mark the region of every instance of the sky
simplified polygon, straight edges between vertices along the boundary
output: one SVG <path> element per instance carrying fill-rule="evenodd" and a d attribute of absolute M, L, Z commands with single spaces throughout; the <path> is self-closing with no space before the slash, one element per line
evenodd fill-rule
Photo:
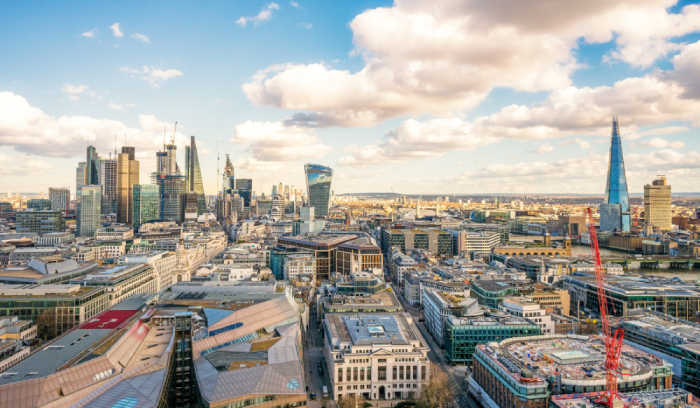
<path fill-rule="evenodd" d="M 162 148 L 164 137 L 177 143 L 180 167 L 184 169 L 184 147 L 195 135 L 206 193 L 215 194 L 222 181 L 216 175 L 229 153 L 237 178 L 252 178 L 255 191 L 269 194 L 274 183 L 304 188 L 303 163 L 317 163 L 334 168 L 334 193 L 387 192 L 410 194 L 603 194 L 613 114 L 619 117 L 630 194 L 637 194 L 658 175 L 665 174 L 674 192 L 700 192 L 700 7 L 694 2 L 667 0 L 592 0 L 569 2 L 554 0 L 339 1 L 166 1 L 102 2 L 6 2 L 0 15 L 0 192 L 47 192 L 49 187 L 68 186 L 75 191 L 75 169 L 91 143 L 103 158 L 125 145 L 135 146 L 144 184 L 155 169 L 155 152 Z"/>

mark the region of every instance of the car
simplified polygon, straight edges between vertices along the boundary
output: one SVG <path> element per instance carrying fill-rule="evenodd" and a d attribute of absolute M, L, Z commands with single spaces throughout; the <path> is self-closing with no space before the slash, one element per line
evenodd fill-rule
<path fill-rule="evenodd" d="M 316 400 L 316 394 L 312 392 L 311 394 L 310 392 L 310 399 L 312 400 Z"/>

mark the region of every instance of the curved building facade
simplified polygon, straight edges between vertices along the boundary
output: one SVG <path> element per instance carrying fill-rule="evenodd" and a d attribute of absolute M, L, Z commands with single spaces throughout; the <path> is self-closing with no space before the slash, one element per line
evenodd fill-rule
<path fill-rule="evenodd" d="M 331 185 L 333 170 L 328 167 L 316 164 L 306 164 L 304 167 L 307 185 L 308 205 L 314 208 L 315 216 L 322 217 L 327 217 L 329 213 L 330 203 Z"/>

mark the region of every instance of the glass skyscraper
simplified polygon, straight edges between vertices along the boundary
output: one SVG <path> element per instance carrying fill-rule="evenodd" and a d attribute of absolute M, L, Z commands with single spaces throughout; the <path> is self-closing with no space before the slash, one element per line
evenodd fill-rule
<path fill-rule="evenodd" d="M 78 189 L 76 194 L 77 214 L 76 213 L 77 225 L 76 236 L 85 237 L 89 237 L 94 236 L 96 229 L 100 226 L 101 216 L 101 187 L 98 185 L 85 185 Z"/>
<path fill-rule="evenodd" d="M 600 231 L 606 231 L 620 230 L 630 232 L 630 215 L 629 200 L 624 163 L 622 148 L 617 115 L 613 119 L 611 145 L 609 157 L 609 161 L 608 174 L 606 184 L 605 198 L 600 207 Z"/>
<path fill-rule="evenodd" d="M 323 217 L 327 217 L 329 213 L 330 203 L 331 184 L 333 172 L 332 168 L 316 164 L 306 164 L 304 167 L 307 185 L 308 205 L 315 208 L 314 212 L 316 216 Z"/>
<path fill-rule="evenodd" d="M 195 140 L 195 136 L 191 136 L 191 145 L 185 147 L 185 166 L 186 188 L 186 193 L 194 192 L 197 196 L 196 202 L 197 212 L 199 214 L 205 213 L 207 209 L 206 204 L 206 200 L 204 194 L 203 184 Z"/>
<path fill-rule="evenodd" d="M 155 221 L 160 219 L 160 199 L 159 186 L 150 184 L 133 184 L 133 227 L 136 232 L 142 224 Z"/>
<path fill-rule="evenodd" d="M 182 223 L 184 215 L 185 182 L 185 177 L 180 175 L 161 175 L 158 182 L 160 188 L 159 190 L 161 202 L 160 209 L 161 215 L 160 217 L 161 221 L 170 221 Z"/>
<path fill-rule="evenodd" d="M 91 145 L 87 147 L 86 167 L 85 174 L 85 185 L 100 185 L 100 179 L 99 175 L 100 167 L 99 156 L 94 146 Z"/>
<path fill-rule="evenodd" d="M 133 207 L 132 209 L 133 199 L 133 195 L 132 186 L 139 183 L 140 177 L 140 165 L 139 161 L 135 160 L 135 148 L 124 146 L 122 149 L 122 153 L 118 154 L 117 161 L 117 221 L 121 223 L 132 223 Z"/>
<path fill-rule="evenodd" d="M 251 203 L 252 195 L 252 179 L 235 179 L 235 192 L 239 194 L 244 200 L 244 207 L 250 207 Z"/>

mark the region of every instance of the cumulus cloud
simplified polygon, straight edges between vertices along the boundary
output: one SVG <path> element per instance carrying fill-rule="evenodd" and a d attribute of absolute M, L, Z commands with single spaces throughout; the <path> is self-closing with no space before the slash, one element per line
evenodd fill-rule
<path fill-rule="evenodd" d="M 182 72 L 174 69 L 161 70 L 160 68 L 154 67 L 143 66 L 141 70 L 137 69 L 132 69 L 128 67 L 124 67 L 120 68 L 120 71 L 131 74 L 136 74 L 133 76 L 141 76 L 141 79 L 148 82 L 152 86 L 156 88 L 160 87 L 160 83 L 164 82 L 170 79 L 184 75 Z"/>
<path fill-rule="evenodd" d="M 152 115 L 139 115 L 140 129 L 128 126 L 118 121 L 81 116 L 71 116 L 51 117 L 40 109 L 30 105 L 26 99 L 11 92 L 0 92 L 0 146 L 13 149 L 24 154 L 51 157 L 67 157 L 84 156 L 87 141 L 102 152 L 112 151 L 114 147 L 114 135 L 119 135 L 121 140 L 122 135 L 127 135 L 128 140 L 138 140 L 137 155 L 142 159 L 153 160 L 154 153 L 162 147 L 164 125 L 172 129 L 172 124 L 159 121 Z M 178 130 L 175 141 L 182 144 L 189 143 L 189 139 Z M 179 124 L 178 129 L 183 129 Z"/>
<path fill-rule="evenodd" d="M 322 144 L 316 136 L 309 134 L 311 130 L 295 126 L 286 126 L 281 122 L 261 122 L 248 121 L 235 127 L 235 135 L 229 142 L 244 145 L 252 157 L 244 160 L 244 164 L 250 168 L 262 169 L 266 167 L 276 167 L 285 162 L 289 162 L 306 158 L 319 158 L 332 151 L 330 147 Z"/>
<path fill-rule="evenodd" d="M 301 8 L 301 7 L 297 2 L 293 1 L 292 2 L 291 0 L 290 5 L 296 8 Z"/>
<path fill-rule="evenodd" d="M 690 130 L 690 128 L 682 126 L 665 126 L 667 127 L 662 127 L 651 129 L 644 131 L 636 133 L 629 134 L 624 137 L 627 140 L 634 140 L 638 139 L 643 136 L 660 135 L 666 135 L 674 133 L 683 132 Z"/>
<path fill-rule="evenodd" d="M 110 102 L 108 105 L 110 108 L 121 111 L 126 111 L 127 108 L 136 107 L 137 105 L 132 104 L 120 105 Z"/>
<path fill-rule="evenodd" d="M 96 99 L 101 99 L 102 97 L 101 92 L 90 90 L 88 86 L 84 85 L 75 85 L 64 83 L 61 88 L 61 92 L 69 99 L 73 101 L 78 101 L 81 95 L 86 95 Z"/>
<path fill-rule="evenodd" d="M 272 14 L 274 10 L 279 10 L 279 4 L 272 2 L 262 8 L 258 15 L 250 17 L 241 17 L 235 22 L 243 27 L 245 27 L 247 23 L 253 22 L 256 27 L 258 23 L 270 20 L 272 18 Z"/>
<path fill-rule="evenodd" d="M 120 28 L 120 23 L 116 23 L 109 27 L 112 30 L 114 37 L 123 37 L 123 34 Z"/>
<path fill-rule="evenodd" d="M 683 142 L 677 141 L 670 142 L 660 137 L 654 137 L 654 138 L 636 143 L 632 144 L 632 147 L 649 147 L 663 149 L 667 148 L 676 149 L 684 148 L 685 144 Z"/>
<path fill-rule="evenodd" d="M 583 149 L 587 149 L 590 148 L 590 144 L 588 141 L 578 138 L 574 138 L 576 139 L 571 139 L 565 140 L 558 144 L 561 146 L 571 146 L 575 144 L 579 146 L 579 148 Z"/>
<path fill-rule="evenodd" d="M 136 40 L 139 41 L 150 44 L 150 38 L 145 35 L 137 33 L 135 33 L 131 35 L 131 38 Z"/>
<path fill-rule="evenodd" d="M 536 151 L 537 154 L 544 154 L 551 153 L 553 150 L 554 152 L 554 147 L 547 143 L 540 145 L 538 149 Z"/>
<path fill-rule="evenodd" d="M 295 120 L 318 126 L 369 126 L 386 119 L 407 114 L 429 113 L 443 116 L 451 112 L 475 107 L 497 86 L 523 91 L 562 90 L 571 85 L 570 74 L 579 66 L 572 53 L 581 38 L 588 43 L 615 41 L 616 50 L 608 56 L 608 60 L 621 60 L 634 65 L 647 66 L 655 60 L 683 47 L 674 38 L 700 29 L 700 7 L 691 4 L 675 14 L 666 10 L 676 2 L 669 0 L 593 0 L 574 5 L 554 0 L 523 2 L 516 0 L 498 0 L 493 2 L 448 0 L 438 4 L 416 0 L 396 1 L 393 6 L 366 10 L 350 23 L 355 47 L 351 53 L 364 58 L 365 66 L 358 72 L 331 69 L 322 64 L 288 64 L 269 67 L 257 73 L 242 89 L 255 105 L 304 111 Z M 695 61 L 686 61 L 691 68 Z"/>
<path fill-rule="evenodd" d="M 84 32 L 79 36 L 90 38 L 92 38 L 99 33 L 99 31 L 96 27 L 95 29 L 85 32 Z"/>
<path fill-rule="evenodd" d="M 7 176 L 33 176 L 44 175 L 49 170 L 55 167 L 43 160 L 39 160 L 30 156 L 26 155 L 20 157 L 15 162 L 14 157 L 4 154 L 0 154 L 0 163 L 3 163 L 0 167 L 0 175 Z"/>
<path fill-rule="evenodd" d="M 489 136 L 480 136 L 472 132 L 472 126 L 458 118 L 441 118 L 422 122 L 412 119 L 405 121 L 385 134 L 384 139 L 376 144 L 364 146 L 350 146 L 344 150 L 352 154 L 340 158 L 337 163 L 342 166 L 366 166 L 384 163 L 394 163 L 438 157 L 451 150 L 472 150 L 479 146 L 484 146 L 496 142 L 500 138 Z"/>

